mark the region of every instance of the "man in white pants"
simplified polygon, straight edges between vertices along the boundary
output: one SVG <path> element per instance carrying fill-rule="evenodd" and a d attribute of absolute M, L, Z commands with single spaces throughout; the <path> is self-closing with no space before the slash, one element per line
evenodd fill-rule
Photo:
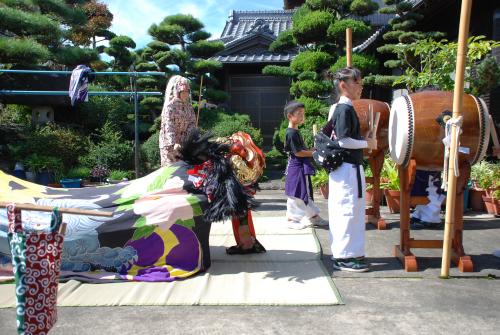
<path fill-rule="evenodd" d="M 364 261 L 365 250 L 365 178 L 362 164 L 363 156 L 363 148 L 377 149 L 376 139 L 370 138 L 363 140 L 360 133 L 359 121 L 351 101 L 361 98 L 362 86 L 361 72 L 357 69 L 351 68 L 344 68 L 335 74 L 334 84 L 340 96 L 339 102 L 330 108 L 328 122 L 323 131 L 329 137 L 338 142 L 339 147 L 345 149 L 348 155 L 340 166 L 329 174 L 329 196 L 328 203 L 332 258 L 334 262 L 333 267 L 339 270 L 357 272 L 369 271 L 369 265 Z"/>

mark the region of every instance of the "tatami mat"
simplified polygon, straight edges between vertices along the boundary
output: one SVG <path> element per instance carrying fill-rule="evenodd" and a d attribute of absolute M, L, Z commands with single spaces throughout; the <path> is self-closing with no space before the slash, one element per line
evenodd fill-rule
<path fill-rule="evenodd" d="M 341 297 L 332 280 L 320 261 L 320 247 L 312 229 L 296 230 L 288 229 L 284 218 L 275 218 L 261 217 L 254 220 L 258 240 L 268 249 L 266 253 L 250 255 L 234 255 L 230 256 L 225 253 L 225 248 L 234 244 L 231 222 L 214 223 L 211 232 L 210 243 L 211 247 L 212 265 L 208 271 L 188 279 L 169 283 L 121 282 L 101 284 L 89 284 L 72 280 L 59 286 L 58 306 L 106 306 L 129 305 L 333 305 L 342 303 Z M 14 284 L 2 284 L 0 288 L 0 307 L 15 307 Z"/>

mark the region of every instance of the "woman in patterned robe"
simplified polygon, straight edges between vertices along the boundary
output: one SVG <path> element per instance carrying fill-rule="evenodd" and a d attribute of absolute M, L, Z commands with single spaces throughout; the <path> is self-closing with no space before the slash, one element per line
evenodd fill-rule
<path fill-rule="evenodd" d="M 191 130 L 196 127 L 196 119 L 191 102 L 189 81 L 185 78 L 178 75 L 171 77 L 167 85 L 164 104 L 161 117 L 161 127 L 159 139 L 159 144 L 161 160 L 161 167 L 168 165 L 178 160 L 176 156 L 181 144 Z"/>

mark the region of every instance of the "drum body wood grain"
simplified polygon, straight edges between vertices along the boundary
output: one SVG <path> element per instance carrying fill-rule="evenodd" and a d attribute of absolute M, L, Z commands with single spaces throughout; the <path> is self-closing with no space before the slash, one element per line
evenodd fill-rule
<path fill-rule="evenodd" d="M 377 112 L 380 113 L 380 118 L 377 130 L 377 149 L 369 153 L 367 149 L 364 150 L 364 156 L 372 156 L 377 154 L 377 153 L 386 151 L 389 145 L 388 138 L 388 130 L 390 109 L 388 104 L 377 100 L 366 99 L 353 100 L 353 106 L 360 122 L 360 131 L 362 136 L 365 136 L 369 129 L 369 106 L 372 106 L 374 119 Z"/>
<path fill-rule="evenodd" d="M 444 151 L 444 145 L 442 141 L 445 136 L 445 128 L 443 124 L 451 117 L 453 105 L 453 93 L 441 91 L 425 91 L 399 97 L 392 102 L 389 120 L 389 148 L 391 157 L 398 165 L 407 166 L 410 159 L 415 159 L 418 169 L 432 171 L 439 171 L 443 169 Z M 459 153 L 459 162 L 467 161 L 472 165 L 484 158 L 488 144 L 490 133 L 487 108 L 483 100 L 465 93 L 463 101 L 463 114 L 462 133 L 460 137 L 460 147 L 468 148 L 469 154 Z"/>

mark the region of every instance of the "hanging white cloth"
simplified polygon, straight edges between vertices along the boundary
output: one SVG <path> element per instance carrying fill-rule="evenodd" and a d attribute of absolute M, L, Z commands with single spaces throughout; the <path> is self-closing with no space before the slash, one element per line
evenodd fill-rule
<path fill-rule="evenodd" d="M 448 185 L 448 168 L 450 163 L 449 158 L 451 154 L 452 130 L 453 126 L 457 127 L 456 134 L 457 147 L 454 149 L 458 151 L 455 154 L 455 159 L 452 163 L 454 167 L 454 173 L 455 177 L 459 177 L 458 155 L 459 141 L 459 137 L 462 131 L 461 128 L 463 119 L 462 115 L 457 118 L 451 118 L 446 122 L 445 131 L 445 138 L 442 140 L 445 147 L 444 154 L 443 174 L 442 181 L 442 187 L 444 191 L 447 191 Z"/>

